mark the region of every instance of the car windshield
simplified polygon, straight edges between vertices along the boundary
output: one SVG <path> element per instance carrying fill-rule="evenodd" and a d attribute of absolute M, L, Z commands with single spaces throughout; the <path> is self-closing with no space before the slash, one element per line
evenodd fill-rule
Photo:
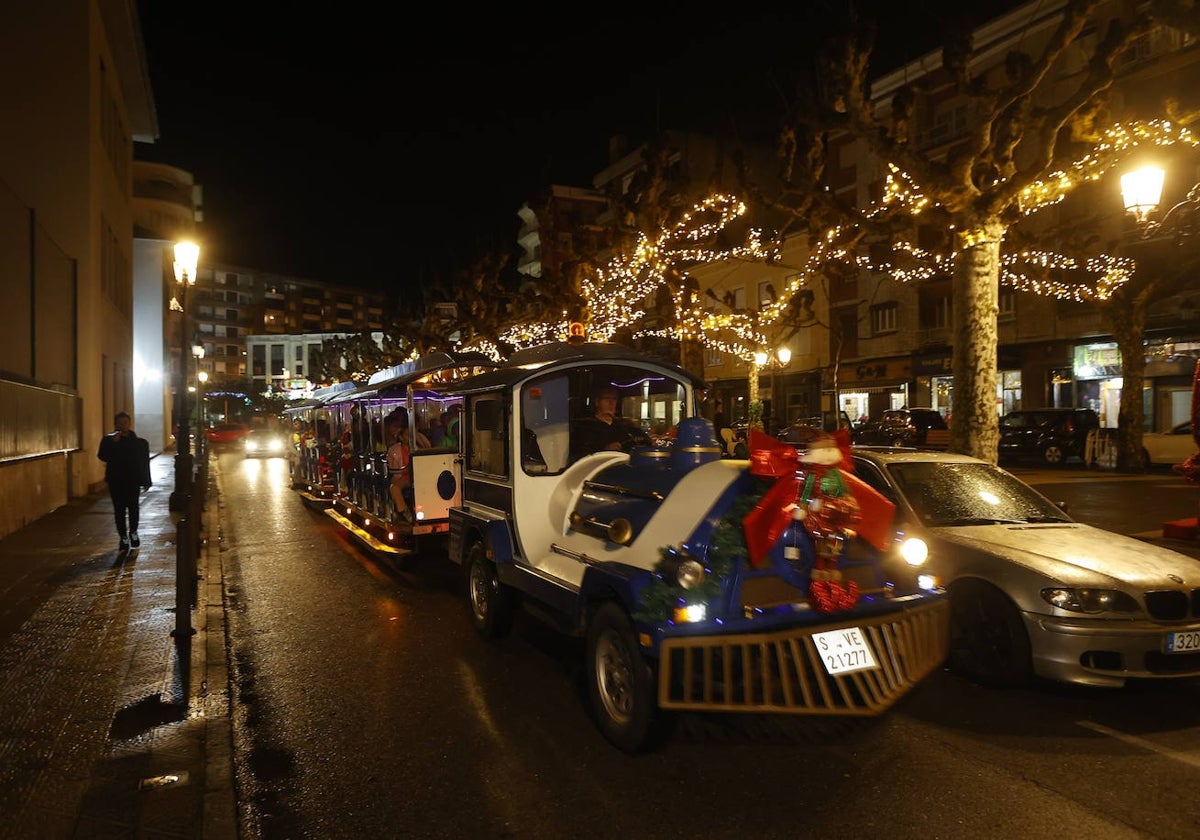
<path fill-rule="evenodd" d="M 917 515 L 929 526 L 943 526 L 1006 523 L 1037 523 L 1070 521 L 1063 511 L 1018 479 L 991 464 L 979 463 L 941 463 L 929 461 L 891 464 L 888 470 Z"/>

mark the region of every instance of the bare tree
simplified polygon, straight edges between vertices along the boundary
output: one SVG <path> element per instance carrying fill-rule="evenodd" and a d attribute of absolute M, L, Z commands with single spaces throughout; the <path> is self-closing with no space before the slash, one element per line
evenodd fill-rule
<path fill-rule="evenodd" d="M 970 32 L 962 31 L 949 38 L 942 51 L 942 81 L 968 104 L 968 134 L 947 151 L 928 152 L 913 135 L 920 97 L 915 86 L 902 86 L 883 102 L 872 99 L 868 75 L 875 36 L 870 22 L 850 14 L 846 29 L 825 45 L 812 78 L 789 109 L 780 139 L 785 165 L 777 205 L 795 207 L 795 217 L 816 229 L 853 220 L 862 236 L 886 236 L 914 224 L 909 205 L 901 203 L 866 218 L 858 208 L 846 206 L 830 191 L 820 188 L 832 137 L 855 137 L 879 159 L 898 167 L 929 201 L 923 206 L 922 223 L 954 232 L 953 296 L 955 409 L 950 449 L 996 461 L 999 433 L 995 399 L 998 295 L 1002 240 L 1020 216 L 1022 196 L 1033 186 L 1069 165 L 1083 143 L 1095 141 L 1104 122 L 1105 95 L 1114 82 L 1114 63 L 1134 39 L 1150 30 L 1156 13 L 1191 26 L 1196 13 L 1187 0 L 1159 0 L 1137 12 L 1110 19 L 1099 34 L 1093 30 L 1101 0 L 1068 0 L 1054 29 L 1034 54 L 1017 50 L 1008 53 L 1001 73 L 974 63 Z M 1063 72 L 1061 65 L 1084 54 L 1087 60 L 1072 73 Z"/>

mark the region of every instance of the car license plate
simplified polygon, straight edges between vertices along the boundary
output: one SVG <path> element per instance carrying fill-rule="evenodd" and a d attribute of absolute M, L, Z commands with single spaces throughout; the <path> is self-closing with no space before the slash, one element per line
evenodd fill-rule
<path fill-rule="evenodd" d="M 1180 631 L 1166 634 L 1166 653 L 1193 653 L 1200 652 L 1200 631 Z"/>
<path fill-rule="evenodd" d="M 878 664 L 875 659 L 869 643 L 860 628 L 852 627 L 839 630 L 814 633 L 812 637 L 827 673 L 833 675 L 878 668 Z"/>

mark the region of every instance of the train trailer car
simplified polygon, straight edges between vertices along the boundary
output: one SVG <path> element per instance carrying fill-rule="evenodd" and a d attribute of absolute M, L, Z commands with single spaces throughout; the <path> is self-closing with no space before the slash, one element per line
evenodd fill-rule
<path fill-rule="evenodd" d="M 461 476 L 458 428 L 462 398 L 447 396 L 443 389 L 464 377 L 495 366 L 486 355 L 473 353 L 435 353 L 376 372 L 365 385 L 336 394 L 323 404 L 329 423 L 328 459 L 333 487 L 332 504 L 324 511 L 370 550 L 394 559 L 416 552 L 421 542 L 444 536 L 449 531 L 448 512 L 460 499 Z"/>
<path fill-rule="evenodd" d="M 848 473 L 842 449 L 805 451 L 752 431 L 750 460 L 723 459 L 710 422 L 698 416 L 696 391 L 704 385 L 685 370 L 616 345 L 564 343 L 521 350 L 502 367 L 473 376 L 445 390 L 464 407 L 461 499 L 449 509 L 449 559 L 464 567 L 472 622 L 485 637 L 505 634 L 517 605 L 584 642 L 590 708 L 602 734 L 619 749 L 634 753 L 654 743 L 672 712 L 680 710 L 770 714 L 872 716 L 886 710 L 944 660 L 948 643 L 948 603 L 942 590 L 922 572 L 922 547 L 893 531 L 891 504 Z"/>
<path fill-rule="evenodd" d="M 331 456 L 330 445 L 330 413 L 326 403 L 358 387 L 357 383 L 346 381 L 314 390 L 312 398 L 298 402 L 285 408 L 283 414 L 291 424 L 292 446 L 289 456 L 292 488 L 296 490 L 305 504 L 311 507 L 324 509 L 333 504 L 337 486 L 336 466 Z"/>

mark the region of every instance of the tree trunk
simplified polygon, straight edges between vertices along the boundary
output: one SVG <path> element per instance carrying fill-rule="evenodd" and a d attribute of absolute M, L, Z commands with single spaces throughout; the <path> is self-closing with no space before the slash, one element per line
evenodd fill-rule
<path fill-rule="evenodd" d="M 1145 351 L 1143 341 L 1147 306 L 1143 295 L 1122 296 L 1119 289 L 1106 309 L 1109 315 L 1112 331 L 1120 352 L 1123 378 L 1117 423 L 1117 470 L 1123 472 L 1144 472 L 1145 466 L 1142 457 L 1142 432 L 1144 419 L 1143 392 L 1145 373 Z"/>
<path fill-rule="evenodd" d="M 997 328 L 1000 243 L 1005 229 L 998 219 L 990 219 L 966 229 L 972 232 L 959 235 L 953 281 L 953 362 L 954 390 L 949 451 L 971 455 L 994 463 L 998 461 L 999 416 L 997 408 Z"/>

